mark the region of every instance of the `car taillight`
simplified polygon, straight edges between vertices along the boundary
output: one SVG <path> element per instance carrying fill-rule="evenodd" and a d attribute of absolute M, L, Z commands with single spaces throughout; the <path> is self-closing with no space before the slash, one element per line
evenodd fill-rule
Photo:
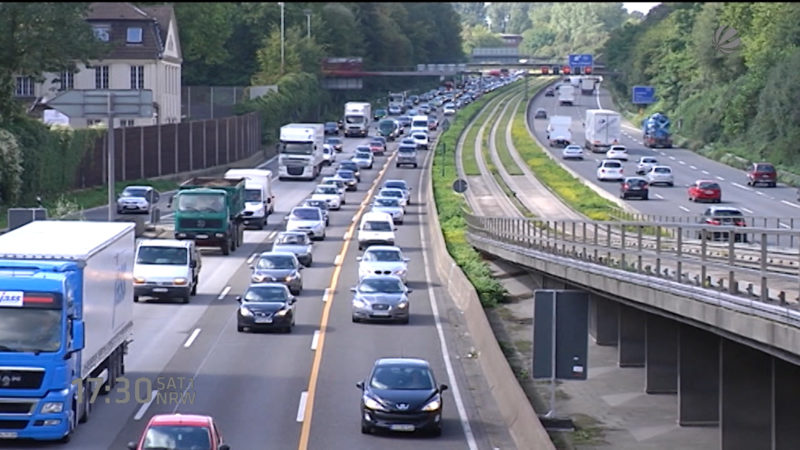
<path fill-rule="evenodd" d="M 735 225 L 745 227 L 743 226 L 747 226 L 746 225 L 745 221 L 741 219 L 737 219 L 735 222 Z"/>
<path fill-rule="evenodd" d="M 720 221 L 715 219 L 711 219 L 710 221 L 709 219 L 709 223 L 713 225 L 720 225 L 721 222 Z"/>
<path fill-rule="evenodd" d="M 629 187 L 630 186 L 626 183 L 623 184 L 623 189 L 628 189 Z"/>

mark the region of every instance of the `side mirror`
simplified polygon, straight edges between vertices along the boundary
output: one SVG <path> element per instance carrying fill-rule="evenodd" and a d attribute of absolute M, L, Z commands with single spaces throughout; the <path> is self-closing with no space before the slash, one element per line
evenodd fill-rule
<path fill-rule="evenodd" d="M 357 290 L 357 288 L 355 287 L 351 287 L 350 290 L 352 292 L 356 292 Z"/>
<path fill-rule="evenodd" d="M 286 221 L 290 220 L 289 219 L 289 216 L 284 216 L 283 220 Z"/>
<path fill-rule="evenodd" d="M 364 382 L 362 381 L 360 381 L 355 384 L 357 388 L 362 389 L 363 391 L 364 386 Z"/>
<path fill-rule="evenodd" d="M 444 391 L 448 389 L 448 386 L 445 384 L 441 384 L 439 388 L 440 391 Z"/>
<path fill-rule="evenodd" d="M 357 256 L 356 260 L 359 261 L 363 260 L 362 259 L 362 256 Z"/>
<path fill-rule="evenodd" d="M 132 441 L 127 443 L 127 448 L 130 450 L 136 450 L 137 444 L 136 442 L 132 442 Z"/>
<path fill-rule="evenodd" d="M 289 304 L 295 304 L 297 300 L 296 299 L 295 297 L 291 297 L 289 300 Z"/>
<path fill-rule="evenodd" d="M 197 261 L 195 260 L 191 260 L 190 263 L 190 267 L 192 268 L 196 268 L 197 266 Z"/>
<path fill-rule="evenodd" d="M 276 143 L 275 146 L 276 151 L 278 151 L 279 153 L 280 148 L 280 144 L 278 143 Z"/>
<path fill-rule="evenodd" d="M 397 231 L 398 229 L 397 225 L 396 227 L 395 225 L 393 228 L 394 231 Z"/>
<path fill-rule="evenodd" d="M 298 271 L 302 271 L 304 268 L 304 266 L 300 265 L 297 269 Z"/>
<path fill-rule="evenodd" d="M 169 199 L 166 206 L 168 208 L 172 208 L 173 198 L 174 200 L 174 195 L 171 195 Z"/>
<path fill-rule="evenodd" d="M 218 450 L 230 450 L 230 446 L 227 444 L 220 444 L 218 448 Z"/>
<path fill-rule="evenodd" d="M 72 341 L 68 350 L 69 350 L 65 355 L 65 359 L 70 357 L 72 353 L 77 352 L 81 350 L 85 347 L 85 327 L 84 322 L 80 320 L 74 319 L 72 322 Z"/>
<path fill-rule="evenodd" d="M 154 196 L 154 201 L 157 202 L 160 200 L 160 195 L 159 193 L 155 193 Z"/>
<path fill-rule="evenodd" d="M 406 293 L 410 293 L 413 292 L 413 289 L 407 288 L 406 291 Z"/>
<path fill-rule="evenodd" d="M 236 296 L 235 299 L 237 302 L 241 303 L 242 301 L 242 296 Z"/>
<path fill-rule="evenodd" d="M 405 262 L 409 262 L 410 260 L 410 258 L 406 257 L 404 257 L 403 260 Z"/>

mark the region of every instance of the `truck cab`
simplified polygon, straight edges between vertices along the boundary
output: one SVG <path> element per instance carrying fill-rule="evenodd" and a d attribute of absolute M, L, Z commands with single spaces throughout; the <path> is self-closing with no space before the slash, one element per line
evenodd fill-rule
<path fill-rule="evenodd" d="M 300 179 L 311 180 L 316 179 L 321 171 L 324 160 L 323 156 L 324 134 L 323 124 L 305 123 L 292 123 L 280 127 L 280 141 L 277 145 L 279 156 L 279 179 Z M 345 125 L 345 133 L 348 131 Z"/>

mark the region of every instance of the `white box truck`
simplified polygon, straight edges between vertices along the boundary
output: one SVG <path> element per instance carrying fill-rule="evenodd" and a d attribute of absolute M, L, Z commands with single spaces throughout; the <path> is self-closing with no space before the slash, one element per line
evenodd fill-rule
<path fill-rule="evenodd" d="M 559 105 L 568 105 L 572 106 L 574 104 L 575 96 L 575 87 L 570 84 L 562 84 L 558 89 L 558 97 Z"/>
<path fill-rule="evenodd" d="M 324 125 L 320 123 L 291 123 L 281 127 L 278 146 L 279 160 L 279 179 L 299 179 L 314 180 L 322 170 L 323 161 Z"/>
<path fill-rule="evenodd" d="M 35 221 L 0 236 L 0 339 L 0 405 L 4 405 L 0 423 L 0 436 L 6 439 L 67 440 L 79 422 L 88 420 L 96 393 L 106 394 L 124 374 L 124 356 L 133 336 L 133 274 L 135 243 L 135 224 L 122 222 L 57 221 Z"/>
<path fill-rule="evenodd" d="M 551 116 L 546 130 L 547 132 L 548 145 L 551 147 L 565 147 L 571 144 L 572 140 L 571 132 L 570 128 L 572 123 L 572 118 L 569 116 Z"/>
<path fill-rule="evenodd" d="M 272 172 L 264 169 L 248 169 L 230 169 L 225 173 L 224 177 L 228 179 L 245 179 L 245 209 L 243 217 L 243 222 L 245 226 L 254 226 L 261 230 L 267 224 L 268 216 L 274 212 L 275 198 L 272 189 Z"/>
<path fill-rule="evenodd" d="M 586 113 L 584 124 L 585 132 L 585 148 L 593 152 L 606 152 L 613 145 L 620 143 L 621 123 L 620 115 L 617 111 L 602 109 L 588 109 Z"/>
<path fill-rule="evenodd" d="M 581 95 L 590 95 L 594 92 L 595 86 L 595 82 L 593 78 L 587 77 L 582 77 L 580 83 Z"/>
<path fill-rule="evenodd" d="M 370 123 L 372 116 L 370 103 L 362 102 L 349 102 L 345 104 L 344 119 L 344 131 L 345 137 L 356 136 L 363 137 L 367 137 Z"/>

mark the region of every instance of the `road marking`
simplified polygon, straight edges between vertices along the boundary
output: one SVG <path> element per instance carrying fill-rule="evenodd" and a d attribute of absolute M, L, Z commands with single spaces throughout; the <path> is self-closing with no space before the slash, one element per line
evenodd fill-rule
<path fill-rule="evenodd" d="M 679 161 L 679 164 L 683 165 L 687 164 L 683 161 Z"/>
<path fill-rule="evenodd" d="M 664 199 L 664 197 L 659 194 L 654 194 L 655 197 L 659 199 Z"/>
<path fill-rule="evenodd" d="M 297 412 L 296 421 L 299 422 L 303 422 L 305 414 L 307 402 L 308 395 L 308 391 L 303 391 L 301 394 Z"/>
<path fill-rule="evenodd" d="M 332 291 L 330 288 L 326 288 L 324 291 L 324 293 L 322 299 L 323 302 L 326 302 Z"/>
<path fill-rule="evenodd" d="M 351 222 L 356 222 L 356 221 L 358 217 L 357 215 L 354 215 L 352 219 L 351 218 Z M 363 202 L 361 205 L 362 209 L 364 207 Z"/>
<path fill-rule="evenodd" d="M 741 209 L 745 212 L 749 214 L 753 214 L 753 211 L 750 210 L 746 208 L 742 207 Z"/>
<path fill-rule="evenodd" d="M 736 187 L 749 191 L 753 191 L 754 190 L 750 188 L 742 185 L 735 182 L 732 182 L 731 184 Z M 759 194 L 761 193 L 759 192 L 758 192 Z"/>
<path fill-rule="evenodd" d="M 794 203 L 784 200 L 780 200 L 782 201 L 780 202 L 790 206 L 800 209 L 800 205 L 798 205 Z"/>
<path fill-rule="evenodd" d="M 596 95 L 596 100 L 598 107 L 598 109 L 603 109 L 600 101 L 600 97 L 599 90 L 600 92 L 600 87 L 598 84 L 598 86 L 595 93 Z"/>
<path fill-rule="evenodd" d="M 763 196 L 766 195 L 762 192 L 760 191 L 755 191 L 757 195 Z"/>
<path fill-rule="evenodd" d="M 722 178 L 724 177 L 716 176 L 717 179 L 721 181 L 723 181 L 726 179 Z"/>
<path fill-rule="evenodd" d="M 690 165 L 690 169 L 695 170 L 697 170 L 697 167 L 693 165 Z"/>
<path fill-rule="evenodd" d="M 272 231 L 268 236 L 268 240 L 270 240 L 274 239 L 277 234 L 277 231 Z"/>
<path fill-rule="evenodd" d="M 349 230 L 344 234 L 343 239 L 343 240 L 347 240 L 351 239 L 352 235 Z"/>
<path fill-rule="evenodd" d="M 334 263 L 335 266 L 339 266 L 342 264 L 343 258 L 344 255 L 340 254 L 336 256 Z"/>
<path fill-rule="evenodd" d="M 690 212 L 691 211 L 687 208 L 681 205 L 679 205 L 679 208 L 684 211 L 686 212 Z"/>
<path fill-rule="evenodd" d="M 311 349 L 312 351 L 316 351 L 317 349 L 319 337 L 319 330 L 315 330 L 312 338 Z"/>
<path fill-rule="evenodd" d="M 674 161 L 675 159 L 676 161 L 676 157 L 672 156 L 670 156 L 669 159 Z"/>
<path fill-rule="evenodd" d="M 429 248 L 427 245 L 424 231 L 425 227 L 419 226 L 419 232 L 427 285 L 430 303 L 440 344 L 442 354 L 456 406 L 469 449 L 472 450 L 479 450 L 470 425 L 468 416 L 462 400 L 460 391 L 450 359 L 450 355 L 444 335 L 435 294 L 432 285 L 432 278 L 430 272 L 430 267 L 425 249 Z M 418 192 L 418 197 L 420 205 L 424 200 L 422 197 L 423 181 L 426 174 L 424 172 L 419 179 Z"/>
<path fill-rule="evenodd" d="M 220 294 L 217 299 L 217 300 L 221 300 L 228 294 L 231 289 L 231 286 L 226 286 Z"/>
<path fill-rule="evenodd" d="M 711 174 L 706 170 L 702 170 L 702 173 L 706 175 Z"/>
<path fill-rule="evenodd" d="M 195 340 L 199 334 L 201 330 L 200 328 L 196 328 L 188 338 L 184 344 L 184 348 L 186 348 L 190 347 Z"/>
<path fill-rule="evenodd" d="M 259 254 L 258 253 L 254 253 L 248 258 L 247 263 L 248 264 L 252 264 L 252 263 Z"/>
<path fill-rule="evenodd" d="M 158 390 L 153 390 L 150 394 L 151 396 L 149 401 L 141 405 L 134 417 L 134 420 L 137 421 L 141 419 L 145 414 L 147 410 L 152 403 L 157 397 L 158 393 Z"/>
<path fill-rule="evenodd" d="M 661 150 L 660 155 L 664 156 L 668 155 L 664 152 L 662 151 Z"/>
<path fill-rule="evenodd" d="M 778 222 L 779 226 L 780 226 L 787 229 L 791 229 L 792 228 L 788 225 L 780 222 Z"/>

